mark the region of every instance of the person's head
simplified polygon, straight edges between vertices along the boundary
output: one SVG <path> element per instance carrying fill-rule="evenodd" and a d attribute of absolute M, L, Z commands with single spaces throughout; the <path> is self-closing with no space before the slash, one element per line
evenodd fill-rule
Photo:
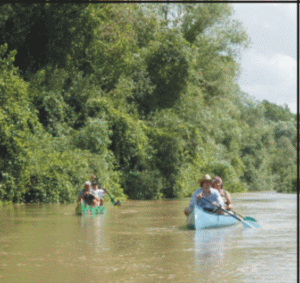
<path fill-rule="evenodd" d="M 199 179 L 199 182 L 200 186 L 206 189 L 211 187 L 212 183 L 212 180 L 210 176 L 211 175 L 205 174 L 202 179 Z"/>
<path fill-rule="evenodd" d="M 96 181 L 95 180 L 92 184 L 92 188 L 95 190 L 99 189 L 98 188 L 98 185 Z"/>
<path fill-rule="evenodd" d="M 88 181 L 86 181 L 84 187 L 86 191 L 90 191 L 91 185 L 92 184 Z"/>
<path fill-rule="evenodd" d="M 215 176 L 212 182 L 212 187 L 218 190 L 221 190 L 223 188 L 222 184 L 222 180 L 221 178 L 217 176 L 216 178 Z"/>

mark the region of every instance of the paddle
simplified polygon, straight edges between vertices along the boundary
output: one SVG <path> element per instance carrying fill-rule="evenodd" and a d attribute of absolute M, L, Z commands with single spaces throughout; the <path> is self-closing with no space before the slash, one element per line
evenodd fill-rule
<path fill-rule="evenodd" d="M 260 228 L 260 225 L 259 225 L 253 221 L 248 220 L 246 221 L 240 218 L 234 214 L 232 214 L 226 210 L 224 209 L 219 205 L 217 207 L 224 212 L 233 217 L 241 222 L 244 228 Z M 211 204 L 213 203 L 209 200 L 203 197 L 201 198 L 203 199 Z"/>
<path fill-rule="evenodd" d="M 121 202 L 119 200 L 115 201 L 113 196 L 111 196 L 109 192 L 108 193 L 107 189 L 105 189 L 106 192 L 109 196 L 113 205 L 116 206 L 116 205 L 121 206 Z"/>
<path fill-rule="evenodd" d="M 246 215 L 243 219 L 247 221 L 257 222 L 257 220 L 252 217 L 247 216 Z"/>
<path fill-rule="evenodd" d="M 113 196 L 111 196 L 111 195 L 107 190 L 105 187 L 105 191 L 109 196 L 113 205 L 116 206 L 116 205 L 121 206 L 121 202 L 119 200 L 115 201 Z M 96 175 L 96 178 L 95 178 L 98 184 L 98 178 Z"/>
<path fill-rule="evenodd" d="M 237 212 L 233 210 L 230 211 L 232 212 L 238 216 L 239 217 L 243 219 L 243 220 L 247 220 L 257 222 L 256 219 L 252 218 L 254 217 L 247 216 L 243 216 Z"/>

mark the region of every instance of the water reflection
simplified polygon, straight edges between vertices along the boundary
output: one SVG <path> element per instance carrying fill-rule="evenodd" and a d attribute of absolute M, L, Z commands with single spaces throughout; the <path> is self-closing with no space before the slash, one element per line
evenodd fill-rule
<path fill-rule="evenodd" d="M 221 263 L 224 262 L 224 252 L 225 246 L 228 241 L 228 236 L 238 228 L 235 226 L 233 227 L 222 228 L 216 229 L 204 229 L 196 231 L 194 239 L 195 247 L 195 261 L 197 265 L 201 265 L 205 262 L 210 261 Z"/>
<path fill-rule="evenodd" d="M 209 229 L 204 229 L 196 231 L 195 232 L 194 240 L 195 266 L 197 277 L 194 282 L 243 282 L 242 278 L 236 272 L 236 264 L 244 259 L 242 253 L 234 254 L 231 252 L 240 244 L 236 237 L 240 233 L 242 228 L 238 225 L 232 226 L 232 227 Z"/>
<path fill-rule="evenodd" d="M 99 247 L 100 247 L 105 245 L 104 240 L 105 240 L 104 233 L 105 218 L 105 214 L 85 214 L 81 216 L 79 216 L 80 222 L 81 234 L 84 235 L 85 240 L 84 241 L 90 245 L 88 246 L 92 246 L 92 250 L 95 250 L 95 252 L 100 252 Z"/>

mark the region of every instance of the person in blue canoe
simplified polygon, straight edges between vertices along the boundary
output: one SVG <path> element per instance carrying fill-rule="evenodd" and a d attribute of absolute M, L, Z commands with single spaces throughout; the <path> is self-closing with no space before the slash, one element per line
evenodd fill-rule
<path fill-rule="evenodd" d="M 211 177 L 207 174 L 205 174 L 203 178 L 199 180 L 199 181 L 201 188 L 198 189 L 194 192 L 190 202 L 189 206 L 185 208 L 184 212 L 187 217 L 193 210 L 195 205 L 197 205 L 201 208 L 206 211 L 213 212 L 217 212 L 217 206 L 221 206 L 223 209 L 225 205 L 223 200 L 220 194 L 216 189 L 212 188 L 212 181 Z M 209 200 L 210 202 L 206 201 L 201 198 L 205 198 Z"/>

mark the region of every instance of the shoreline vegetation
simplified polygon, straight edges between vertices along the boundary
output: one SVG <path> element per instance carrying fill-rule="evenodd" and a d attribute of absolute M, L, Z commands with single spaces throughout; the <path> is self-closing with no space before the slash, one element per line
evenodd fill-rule
<path fill-rule="evenodd" d="M 95 174 L 114 196 L 123 201 L 127 199 L 143 200 L 188 197 L 197 187 L 197 179 L 204 174 L 222 177 L 226 190 L 233 192 L 280 190 L 275 188 L 286 188 L 286 192 L 296 192 L 297 177 L 296 150 L 296 115 L 291 113 L 287 105 L 281 106 L 265 101 L 259 102 L 241 91 L 236 81 L 239 73 L 238 59 L 251 42 L 243 26 L 232 18 L 233 10 L 229 3 L 167 4 L 125 4 L 121 5 L 97 3 L 65 4 L 26 4 L 1 4 L 0 16 L 0 202 L 25 203 L 67 203 L 74 202 L 85 181 Z"/>
<path fill-rule="evenodd" d="M 295 192 L 291 191 L 287 192 L 267 191 L 256 191 L 252 192 L 246 191 L 248 192 L 234 192 L 237 193 L 246 194 L 257 193 L 261 194 L 266 193 L 270 193 L 287 194 L 297 194 L 296 190 Z M 23 205 L 40 204 L 44 204 L 44 202 L 38 202 L 40 203 L 34 202 L 26 203 L 22 202 L 18 203 L 14 203 L 11 201 L 7 202 L 0 201 L 0 208 L 1 206 L 16 205 Z M 105 206 L 112 206 L 108 198 L 106 199 L 105 200 Z M 179 198 L 189 201 L 191 197 L 191 195 L 190 196 L 186 196 L 183 198 Z M 163 198 L 158 200 L 172 201 L 174 199 L 172 199 Z M 59 203 L 46 203 L 49 204 L 64 204 L 63 202 L 61 203 L 57 202 Z M 77 204 L 77 201 L 72 201 L 74 202 L 70 202 L 70 203 Z M 130 200 L 132 200 L 131 198 Z M 139 201 L 138 199 L 137 201 Z M 151 201 L 150 199 L 149 201 Z"/>

